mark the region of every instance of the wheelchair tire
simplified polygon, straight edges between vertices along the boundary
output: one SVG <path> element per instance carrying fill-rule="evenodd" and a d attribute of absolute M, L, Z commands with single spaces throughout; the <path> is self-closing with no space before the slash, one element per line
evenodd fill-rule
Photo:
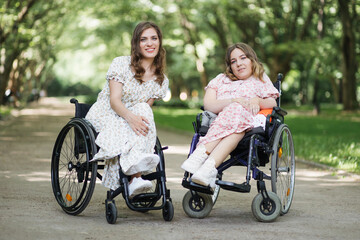
<path fill-rule="evenodd" d="M 281 203 L 279 198 L 276 193 L 271 192 L 267 192 L 269 196 L 270 199 L 268 203 L 265 202 L 263 197 L 261 193 L 258 193 L 255 197 L 252 202 L 252 212 L 256 219 L 261 222 L 271 222 L 275 220 L 280 214 L 281 208 Z"/>
<path fill-rule="evenodd" d="M 162 208 L 163 219 L 166 221 L 171 221 L 173 219 L 174 213 L 174 209 L 173 205 L 171 201 L 166 201 L 166 202 L 163 209 Z"/>
<path fill-rule="evenodd" d="M 67 214 L 74 215 L 80 214 L 87 206 L 92 196 L 95 186 L 97 174 L 97 162 L 88 162 L 96 152 L 95 138 L 92 131 L 88 124 L 83 119 L 77 118 L 72 118 L 63 128 L 60 132 L 55 143 L 52 156 L 51 167 L 51 176 L 53 193 L 58 203 Z"/>
<path fill-rule="evenodd" d="M 196 191 L 193 195 L 189 190 L 184 196 L 182 203 L 184 211 L 189 217 L 194 218 L 204 218 L 209 215 L 213 207 L 213 201 L 211 195 L 202 193 L 196 193 Z"/>
<path fill-rule="evenodd" d="M 280 199 L 281 203 L 281 215 L 285 214 L 289 211 L 292 201 L 294 192 L 295 180 L 295 157 L 293 141 L 292 136 L 290 130 L 286 124 L 281 124 L 278 128 L 275 135 L 272 149 L 274 153 L 272 154 L 271 159 L 271 181 L 272 191 L 278 195 Z"/>
<path fill-rule="evenodd" d="M 117 219 L 117 210 L 116 206 L 114 202 L 110 202 L 106 204 L 106 219 L 109 224 L 115 224 Z"/>

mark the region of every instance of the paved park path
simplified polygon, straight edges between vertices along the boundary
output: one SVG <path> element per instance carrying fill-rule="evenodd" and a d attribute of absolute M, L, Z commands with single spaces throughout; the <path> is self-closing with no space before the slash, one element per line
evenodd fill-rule
<path fill-rule="evenodd" d="M 251 212 L 251 202 L 256 194 L 256 182 L 252 180 L 252 192 L 245 194 L 221 190 L 217 203 L 206 219 L 191 219 L 186 216 L 182 208 L 182 199 L 187 190 L 181 186 L 183 171 L 179 168 L 188 153 L 191 136 L 160 130 L 158 134 L 163 146 L 170 146 L 165 152 L 167 185 L 170 190 L 175 210 L 174 219 L 170 222 L 164 222 L 161 211 L 151 211 L 147 213 L 140 213 L 129 210 L 121 196 L 115 198 L 119 216 L 115 225 L 108 224 L 105 218 L 104 202 L 106 195 L 106 190 L 99 182 L 90 203 L 83 213 L 78 216 L 71 216 L 64 213 L 57 204 L 52 194 L 50 175 L 50 162 L 52 150 L 57 134 L 73 114 L 73 105 L 69 103 L 61 103 L 55 99 L 46 98 L 28 108 L 17 112 L 17 116 L 5 122 L 0 122 L 0 239 L 19 239 L 130 239 L 293 239 L 360 239 L 360 177 L 356 175 L 312 168 L 297 161 L 295 193 L 293 203 L 288 214 L 280 217 L 274 223 L 261 223 L 256 221 Z M 226 177 L 240 183 L 246 179 L 242 167 L 234 167 L 225 172 Z"/>

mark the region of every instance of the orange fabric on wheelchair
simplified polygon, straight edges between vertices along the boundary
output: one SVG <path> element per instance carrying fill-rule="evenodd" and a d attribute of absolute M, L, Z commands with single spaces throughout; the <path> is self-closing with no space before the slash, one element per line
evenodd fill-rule
<path fill-rule="evenodd" d="M 261 114 L 265 116 L 266 118 L 266 116 L 271 114 L 273 109 L 272 108 L 270 109 L 263 109 L 257 113 L 260 114 Z"/>
<path fill-rule="evenodd" d="M 257 113 L 259 114 L 261 114 L 264 115 L 266 118 L 267 116 L 272 114 L 273 109 L 262 109 L 262 110 Z M 271 123 L 272 119 L 272 118 L 270 118 L 269 120 Z"/>

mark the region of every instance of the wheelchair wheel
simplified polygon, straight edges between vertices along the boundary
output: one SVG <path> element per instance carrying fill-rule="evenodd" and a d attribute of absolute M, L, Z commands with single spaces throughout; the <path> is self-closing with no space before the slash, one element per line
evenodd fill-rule
<path fill-rule="evenodd" d="M 292 202 L 294 192 L 295 178 L 295 158 L 293 141 L 292 136 L 290 130 L 286 124 L 281 124 L 277 130 L 275 135 L 272 149 L 274 152 L 271 157 L 271 179 L 272 191 L 278 195 L 280 199 L 281 203 L 281 215 L 285 214 L 288 212 Z"/>
<path fill-rule="evenodd" d="M 174 209 L 173 205 L 171 201 L 166 201 L 164 208 L 162 210 L 163 215 L 163 219 L 166 221 L 171 221 L 173 219 L 174 213 Z"/>
<path fill-rule="evenodd" d="M 185 212 L 189 217 L 194 218 L 204 218 L 209 215 L 212 209 L 213 205 L 213 201 L 211 196 L 207 194 L 194 192 L 194 194 L 192 194 L 190 190 L 185 195 L 182 202 L 183 208 Z"/>
<path fill-rule="evenodd" d="M 269 196 L 269 201 L 264 201 L 264 199 L 261 193 L 258 193 L 253 200 L 252 205 L 252 212 L 255 217 L 258 221 L 265 222 L 271 222 L 275 220 L 280 214 L 281 208 L 281 203 L 279 198 L 276 193 L 271 192 L 267 192 Z"/>
<path fill-rule="evenodd" d="M 88 162 L 96 151 L 95 138 L 91 129 L 83 119 L 74 118 L 62 129 L 58 136 L 54 146 L 51 165 L 51 171 L 52 187 L 54 195 L 58 203 L 67 214 L 76 215 L 80 213 L 85 209 L 89 202 L 93 193 L 95 186 L 97 174 L 97 162 Z"/>
<path fill-rule="evenodd" d="M 117 209 L 114 201 L 111 202 L 106 204 L 106 219 L 109 224 L 113 224 L 116 223 L 117 217 Z"/>

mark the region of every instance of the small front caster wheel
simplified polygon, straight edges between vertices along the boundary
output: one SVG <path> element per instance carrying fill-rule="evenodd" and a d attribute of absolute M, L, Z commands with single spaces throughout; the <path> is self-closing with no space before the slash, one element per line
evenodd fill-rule
<path fill-rule="evenodd" d="M 184 196 L 183 199 L 182 203 L 184 211 L 189 217 L 194 218 L 204 218 L 209 215 L 213 207 L 213 200 L 211 195 L 207 194 L 188 191 Z"/>
<path fill-rule="evenodd" d="M 269 198 L 268 200 L 264 199 L 261 193 L 258 193 L 255 197 L 252 202 L 252 212 L 255 217 L 258 221 L 265 222 L 271 222 L 275 220 L 280 214 L 281 206 L 281 202 L 279 198 L 275 193 L 271 192 L 267 192 Z"/>
<path fill-rule="evenodd" d="M 166 201 L 164 208 L 162 210 L 163 215 L 163 219 L 166 221 L 171 221 L 173 219 L 174 213 L 174 209 L 173 205 L 171 201 Z"/>
<path fill-rule="evenodd" d="M 117 218 L 117 209 L 114 202 L 111 202 L 106 204 L 106 218 L 108 223 L 110 224 L 114 224 L 116 222 Z"/>

